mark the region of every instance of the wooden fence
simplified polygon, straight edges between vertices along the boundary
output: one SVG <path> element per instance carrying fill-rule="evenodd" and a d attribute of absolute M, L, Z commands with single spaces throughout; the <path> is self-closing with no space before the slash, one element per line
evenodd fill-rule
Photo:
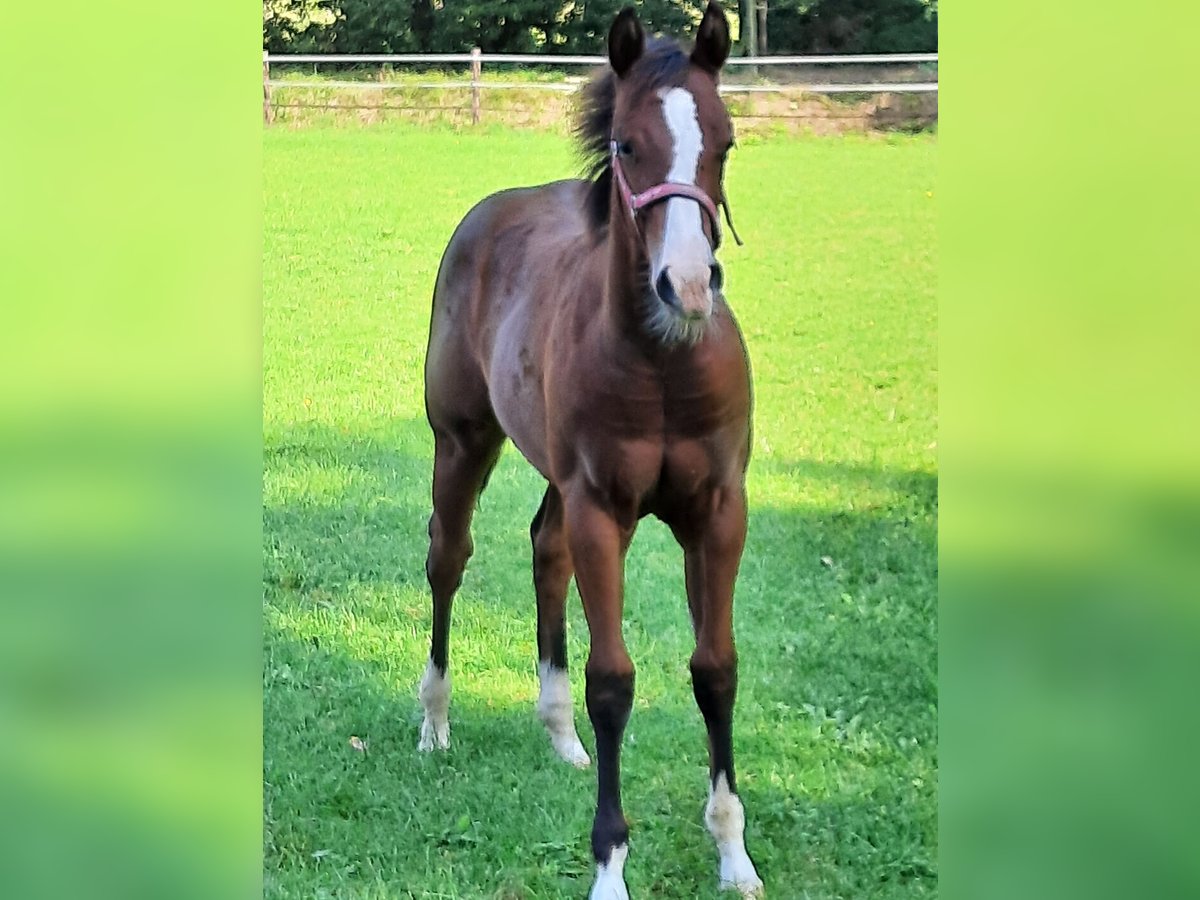
<path fill-rule="evenodd" d="M 582 79 L 555 82 L 483 80 L 483 64 L 518 64 L 537 67 L 558 66 L 596 67 L 607 62 L 604 56 L 563 56 L 532 54 L 485 54 L 477 47 L 468 54 L 263 54 L 264 123 L 273 123 L 278 108 L 363 109 L 417 109 L 422 107 L 357 106 L 340 103 L 278 103 L 276 92 L 291 89 L 343 89 L 359 91 L 417 90 L 442 91 L 470 91 L 471 123 L 480 124 L 483 108 L 482 94 L 486 91 L 521 90 L 572 93 L 579 89 Z M 271 63 L 291 65 L 463 65 L 469 67 L 469 80 L 394 81 L 380 80 L 301 80 L 272 78 Z M 806 55 L 731 58 L 726 62 L 734 75 L 749 74 L 761 77 L 764 70 L 781 67 L 852 67 L 860 72 L 865 67 L 907 66 L 908 70 L 925 76 L 939 61 L 936 53 L 902 54 Z M 723 82 L 719 89 L 725 95 L 803 94 L 830 95 L 842 94 L 879 95 L 902 94 L 933 95 L 936 105 L 937 80 L 853 80 L 843 81 L 812 81 L 799 83 Z M 750 118 L 773 118 L 777 116 L 749 114 Z M 457 107 L 429 106 L 433 109 L 461 109 Z"/>

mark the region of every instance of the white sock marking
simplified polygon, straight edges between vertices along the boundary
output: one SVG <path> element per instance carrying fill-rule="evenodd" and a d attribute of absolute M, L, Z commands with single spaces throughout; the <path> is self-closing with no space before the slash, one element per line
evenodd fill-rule
<path fill-rule="evenodd" d="M 540 691 L 537 707 L 538 716 L 547 728 L 554 749 L 561 758 L 581 769 L 590 764 L 590 759 L 578 738 L 573 719 L 573 711 L 568 674 L 565 670 L 553 667 L 549 662 L 540 662 L 539 667 Z"/>
<path fill-rule="evenodd" d="M 735 889 L 748 898 L 761 896 L 763 885 L 744 847 L 744 810 L 740 799 L 730 790 L 726 776 L 723 771 L 718 777 L 715 788 L 710 788 L 709 799 L 705 811 L 705 822 L 717 845 L 720 858 L 719 873 L 721 890 Z"/>
<path fill-rule="evenodd" d="M 449 727 L 448 712 L 451 690 L 449 671 L 442 675 L 436 668 L 431 658 L 419 686 L 418 695 L 424 709 L 424 715 L 418 746 L 419 751 L 430 751 L 434 749 L 447 749 L 449 745 Z"/>
<path fill-rule="evenodd" d="M 623 868 L 628 852 L 628 844 L 623 844 L 612 849 L 607 864 L 598 865 L 596 879 L 588 900 L 628 900 L 629 896 L 623 877 Z"/>
<path fill-rule="evenodd" d="M 684 299 L 686 307 L 708 313 L 711 309 L 711 298 L 708 285 L 713 252 L 704 233 L 700 205 L 691 199 L 671 198 L 666 201 L 666 217 L 662 245 L 652 273 L 655 281 L 665 268 L 678 296 Z M 704 146 L 694 96 L 683 87 L 659 90 L 664 117 L 673 140 L 673 158 L 666 180 L 695 185 L 699 161 Z M 691 303 L 691 294 L 700 294 Z"/>

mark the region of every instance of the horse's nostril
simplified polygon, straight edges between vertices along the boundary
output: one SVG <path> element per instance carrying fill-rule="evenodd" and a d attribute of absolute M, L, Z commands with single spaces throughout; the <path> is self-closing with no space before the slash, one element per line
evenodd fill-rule
<path fill-rule="evenodd" d="M 723 270 L 719 263 L 713 263 L 710 267 L 710 280 L 709 284 L 711 292 L 715 294 L 720 292 L 723 286 Z"/>
<path fill-rule="evenodd" d="M 679 300 L 670 281 L 666 269 L 664 269 L 659 276 L 655 284 L 655 289 L 660 299 L 668 305 L 677 308 L 679 305 Z"/>

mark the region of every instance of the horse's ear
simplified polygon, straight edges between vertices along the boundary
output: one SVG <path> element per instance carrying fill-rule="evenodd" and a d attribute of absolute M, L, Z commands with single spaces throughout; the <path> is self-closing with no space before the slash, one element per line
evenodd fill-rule
<path fill-rule="evenodd" d="M 608 53 L 611 66 L 618 77 L 623 77 L 642 54 L 644 47 L 644 30 L 633 7 L 626 7 L 618 15 L 614 21 L 608 36 Z"/>
<path fill-rule="evenodd" d="M 710 0 L 698 29 L 695 47 L 691 55 L 691 62 L 714 75 L 721 69 L 729 54 L 731 42 L 727 18 L 721 6 L 714 0 Z"/>

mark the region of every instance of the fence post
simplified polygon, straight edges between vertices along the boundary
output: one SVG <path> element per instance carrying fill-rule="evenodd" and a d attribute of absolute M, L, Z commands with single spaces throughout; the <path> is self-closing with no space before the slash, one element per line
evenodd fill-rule
<path fill-rule="evenodd" d="M 481 64 L 481 51 L 480 47 L 473 47 L 471 53 L 471 74 L 472 96 L 472 123 L 478 125 L 480 121 L 480 92 Z"/>
<path fill-rule="evenodd" d="M 263 54 L 263 106 L 264 124 L 270 124 L 273 120 L 274 116 L 271 101 L 269 58 L 268 51 L 264 49 Z"/>

